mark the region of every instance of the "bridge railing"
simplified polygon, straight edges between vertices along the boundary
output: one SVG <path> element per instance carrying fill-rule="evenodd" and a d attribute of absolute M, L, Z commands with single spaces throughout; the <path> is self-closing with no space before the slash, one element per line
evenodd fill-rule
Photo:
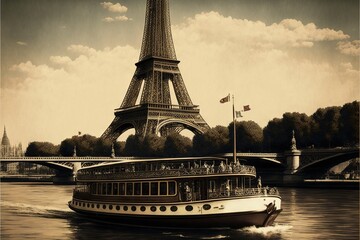
<path fill-rule="evenodd" d="M 256 176 L 256 171 L 255 167 L 251 166 L 243 165 L 235 166 L 231 168 L 227 166 L 223 166 L 191 168 L 165 169 L 161 170 L 149 171 L 118 172 L 116 173 L 112 171 L 105 169 L 93 169 L 85 171 L 83 170 L 78 172 L 77 177 L 78 180 L 102 180 L 125 179 L 150 178 L 167 177 L 197 176 L 202 175 L 225 175 L 236 174 L 245 175 Z"/>
<path fill-rule="evenodd" d="M 261 187 L 263 188 L 235 188 L 234 190 L 230 191 L 220 191 L 218 190 L 214 192 L 210 192 L 209 194 L 209 198 L 211 199 L 222 198 L 230 197 L 245 196 L 261 196 L 265 195 L 266 196 L 270 195 L 277 196 L 279 195 L 279 192 L 277 188 Z"/>

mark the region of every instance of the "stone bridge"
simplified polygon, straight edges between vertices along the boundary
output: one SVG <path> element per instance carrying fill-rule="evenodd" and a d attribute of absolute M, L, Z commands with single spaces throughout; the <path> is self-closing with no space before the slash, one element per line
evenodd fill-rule
<path fill-rule="evenodd" d="M 303 150 L 294 149 L 280 153 L 237 153 L 237 158 L 248 165 L 255 166 L 259 175 L 268 175 L 267 182 L 279 183 L 281 178 L 283 182 L 292 182 L 301 181 L 305 178 L 320 178 L 324 176 L 329 169 L 343 162 L 359 157 L 359 146 L 352 148 L 315 149 L 301 149 Z M 114 162 L 124 160 L 132 159 L 132 157 L 124 157 L 120 158 L 116 157 L 78 157 L 10 157 L 0 159 L 0 162 L 30 162 L 46 166 L 56 170 L 56 175 L 53 181 L 59 183 L 63 182 L 74 181 L 74 177 L 78 169 L 82 167 L 97 164 L 104 162 Z M 216 154 L 216 156 L 231 159 L 233 158 L 233 153 Z"/>

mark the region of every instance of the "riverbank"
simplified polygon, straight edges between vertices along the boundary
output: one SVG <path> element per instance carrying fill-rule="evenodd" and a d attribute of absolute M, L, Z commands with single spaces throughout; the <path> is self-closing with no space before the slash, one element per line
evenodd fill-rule
<path fill-rule="evenodd" d="M 313 188 L 325 188 L 344 189 L 350 189 L 359 190 L 359 185 L 360 181 L 358 180 L 353 180 L 335 179 L 304 179 L 303 183 L 299 185 L 301 186 L 299 187 Z"/>
<path fill-rule="evenodd" d="M 3 182 L 53 182 L 53 180 L 54 176 L 52 175 L 1 175 L 0 177 L 0 181 Z"/>

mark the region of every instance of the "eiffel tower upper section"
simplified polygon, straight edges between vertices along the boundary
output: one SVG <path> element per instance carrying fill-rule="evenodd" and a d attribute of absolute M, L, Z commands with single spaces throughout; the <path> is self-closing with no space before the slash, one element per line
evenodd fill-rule
<path fill-rule="evenodd" d="M 177 60 L 171 32 L 169 4 L 168 0 L 147 0 L 144 32 L 139 60 L 136 64 L 136 69 L 120 108 L 115 110 L 115 118 L 108 128 L 101 137 L 115 139 L 125 131 L 130 128 L 135 128 L 136 133 L 144 136 L 147 134 L 157 134 L 166 135 L 174 131 L 179 132 L 185 128 L 197 133 L 201 133 L 209 128 L 200 115 L 196 105 L 193 104 L 183 81 L 178 65 L 180 61 Z M 173 105 L 170 89 L 170 82 L 172 85 L 176 99 L 178 105 Z M 136 105 L 139 95 L 141 97 L 138 105 Z"/>

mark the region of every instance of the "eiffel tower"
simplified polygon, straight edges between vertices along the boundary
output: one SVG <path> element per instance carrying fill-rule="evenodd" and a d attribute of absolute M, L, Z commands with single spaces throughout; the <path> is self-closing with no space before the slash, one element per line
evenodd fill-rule
<path fill-rule="evenodd" d="M 206 131 L 209 127 L 201 116 L 197 105 L 193 104 L 184 83 L 178 66 L 179 62 L 176 57 L 171 31 L 169 5 L 168 0 L 147 0 L 144 32 L 139 60 L 136 64 L 136 69 L 120 108 L 114 110 L 115 117 L 110 125 L 102 135 L 102 138 L 116 140 L 122 133 L 131 128 L 135 128 L 135 133 L 144 137 L 149 134 L 159 134 L 164 137 L 173 132 L 179 132 L 186 128 L 196 134 L 201 134 Z M 170 92 L 170 81 L 172 84 L 178 105 L 173 105 Z M 140 104 L 136 105 L 136 102 L 141 92 Z"/>

